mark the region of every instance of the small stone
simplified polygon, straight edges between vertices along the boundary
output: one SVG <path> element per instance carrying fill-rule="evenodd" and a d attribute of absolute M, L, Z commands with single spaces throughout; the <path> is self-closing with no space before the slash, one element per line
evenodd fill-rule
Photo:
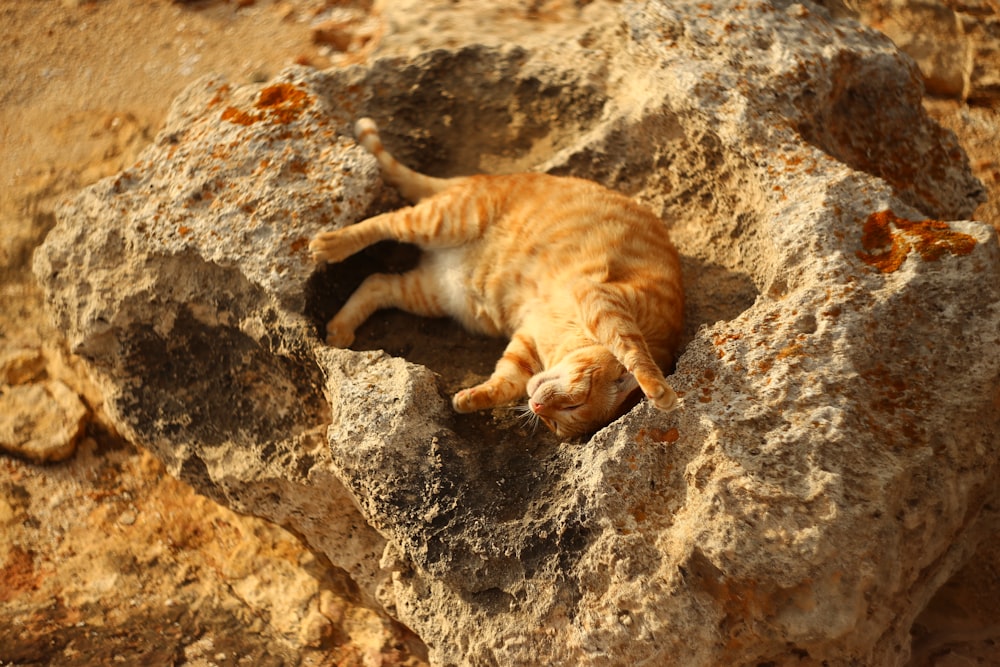
<path fill-rule="evenodd" d="M 15 350 L 0 357 L 0 384 L 17 385 L 28 383 L 38 379 L 44 373 L 46 361 L 42 351 L 36 348 Z"/>
<path fill-rule="evenodd" d="M 86 426 L 89 412 L 76 393 L 60 381 L 53 380 L 40 383 L 7 387 L 0 394 L 0 448 L 10 453 L 21 456 L 38 463 L 54 462 L 66 459 L 73 454 Z"/>

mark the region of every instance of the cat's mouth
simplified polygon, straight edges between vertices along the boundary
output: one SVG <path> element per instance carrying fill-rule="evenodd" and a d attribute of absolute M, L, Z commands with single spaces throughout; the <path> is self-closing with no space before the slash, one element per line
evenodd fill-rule
<path fill-rule="evenodd" d="M 558 400 L 553 397 L 539 401 L 534 397 L 529 397 L 528 402 L 528 407 L 531 412 L 547 423 L 553 418 L 558 415 L 569 415 L 585 405 L 586 399 L 575 401 L 571 399 Z"/>

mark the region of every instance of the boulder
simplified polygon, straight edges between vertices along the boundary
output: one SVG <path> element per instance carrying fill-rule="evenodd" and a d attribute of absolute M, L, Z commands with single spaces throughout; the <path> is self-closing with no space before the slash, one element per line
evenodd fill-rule
<path fill-rule="evenodd" d="M 294 66 L 261 86 L 202 79 L 175 101 L 165 127 L 137 164 L 66 201 L 33 264 L 59 325 L 99 377 L 114 424 L 198 490 L 236 509 L 284 524 L 357 584 L 360 597 L 408 625 L 427 643 L 432 664 L 636 665 L 904 664 L 913 620 L 937 588 L 966 561 L 987 529 L 979 513 L 997 498 L 1000 436 L 1000 251 L 993 228 L 966 219 L 984 195 L 954 137 L 925 116 L 919 72 L 885 37 L 811 3 L 650 2 L 620 8 L 606 28 L 550 46 L 459 46 L 327 72 Z M 401 204 L 351 137 L 351 122 L 364 114 L 379 121 L 388 147 L 405 162 L 435 175 L 532 169 L 591 178 L 638 198 L 662 215 L 681 252 L 689 298 L 685 347 L 670 380 L 684 399 L 680 410 L 664 415 L 645 403 L 586 441 L 564 443 L 524 427 L 508 411 L 458 416 L 449 409 L 448 392 L 488 373 L 503 343 L 474 337 L 450 323 L 380 312 L 360 331 L 355 350 L 329 349 L 319 339 L 323 323 L 367 273 L 412 262 L 408 249 L 383 245 L 329 269 L 311 265 L 305 245 L 313 234 Z"/>

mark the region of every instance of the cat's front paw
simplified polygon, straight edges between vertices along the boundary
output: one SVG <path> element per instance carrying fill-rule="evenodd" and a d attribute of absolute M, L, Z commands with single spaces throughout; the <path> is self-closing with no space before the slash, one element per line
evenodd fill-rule
<path fill-rule="evenodd" d="M 326 343 L 331 346 L 343 349 L 348 348 L 354 342 L 355 338 L 354 332 L 338 327 L 331 322 L 327 327 L 326 332 Z"/>
<path fill-rule="evenodd" d="M 678 397 L 674 390 L 668 385 L 664 383 L 655 386 L 650 392 L 646 393 L 647 399 L 658 409 L 665 412 L 670 412 L 678 407 Z"/>
<path fill-rule="evenodd" d="M 455 394 L 452 401 L 453 407 L 458 413 L 468 413 L 493 407 L 497 404 L 492 391 L 488 388 L 481 385 L 469 388 L 464 389 Z"/>
<path fill-rule="evenodd" d="M 323 232 L 316 235 L 309 244 L 309 250 L 313 261 L 317 263 L 323 262 L 334 263 L 340 262 L 352 254 L 351 249 L 348 245 L 343 242 L 343 237 L 339 231 Z"/>
<path fill-rule="evenodd" d="M 474 393 L 476 388 L 468 388 L 460 391 L 453 396 L 452 404 L 455 411 L 461 413 L 469 413 L 477 410 L 479 401 L 477 401 Z"/>
<path fill-rule="evenodd" d="M 455 410 L 460 413 L 466 413 L 495 407 L 509 403 L 515 400 L 525 392 L 525 386 L 523 382 L 514 381 L 506 377 L 494 375 L 487 381 L 475 386 L 459 391 L 453 398 L 452 403 Z"/>

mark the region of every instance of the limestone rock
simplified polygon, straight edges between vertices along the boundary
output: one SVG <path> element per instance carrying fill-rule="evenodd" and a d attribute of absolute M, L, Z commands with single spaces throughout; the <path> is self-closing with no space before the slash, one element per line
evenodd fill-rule
<path fill-rule="evenodd" d="M 59 380 L 0 387 L 0 449 L 42 463 L 64 460 L 73 454 L 85 428 L 89 412 L 76 393 Z"/>
<path fill-rule="evenodd" d="M 0 450 L 40 463 L 60 461 L 72 456 L 91 416 L 89 409 L 80 395 L 63 381 L 66 377 L 65 366 L 54 362 L 42 348 L 11 349 L 0 358 Z"/>
<path fill-rule="evenodd" d="M 906 53 L 915 60 L 923 76 L 928 92 L 934 95 L 959 98 L 978 104 L 993 105 L 1000 99 L 1000 9 L 988 0 L 972 0 L 960 2 L 949 0 L 863 0 L 852 4 L 862 20 L 885 33 Z"/>
<path fill-rule="evenodd" d="M 433 664 L 637 665 L 902 664 L 909 653 L 909 626 L 936 588 L 961 566 L 984 533 L 979 508 L 997 500 L 1000 430 L 1000 251 L 992 227 L 963 220 L 983 197 L 954 138 L 923 114 L 918 71 L 884 36 L 811 4 L 652 2 L 621 8 L 612 25 L 554 48 L 464 47 L 325 72 L 293 67 L 262 86 L 240 87 L 205 79 L 176 100 L 164 131 L 135 166 L 67 201 L 34 264 L 60 326 L 99 374 L 115 426 L 152 449 L 172 471 L 209 496 L 291 528 L 428 644 Z M 447 390 L 488 372 L 498 347 L 448 325 L 385 312 L 359 333 L 358 351 L 327 349 L 318 329 L 366 272 L 410 260 L 399 249 L 379 248 L 327 270 L 309 265 L 304 243 L 313 234 L 399 203 L 349 133 L 360 114 L 381 121 L 389 148 L 407 163 L 434 174 L 537 169 L 592 178 L 641 199 L 663 215 L 682 254 L 690 298 L 686 347 L 670 380 L 684 397 L 681 410 L 666 416 L 643 404 L 586 442 L 559 443 L 542 433 L 527 433 L 505 414 L 456 416 L 448 409 Z"/>
<path fill-rule="evenodd" d="M 89 424 L 95 424 L 97 428 L 111 432 L 115 429 L 103 413 L 103 400 L 85 365 L 66 351 L 65 345 L 56 341 L 22 347 L 14 344 L 0 356 L 0 449 L 37 463 L 57 462 L 72 457 Z"/>

